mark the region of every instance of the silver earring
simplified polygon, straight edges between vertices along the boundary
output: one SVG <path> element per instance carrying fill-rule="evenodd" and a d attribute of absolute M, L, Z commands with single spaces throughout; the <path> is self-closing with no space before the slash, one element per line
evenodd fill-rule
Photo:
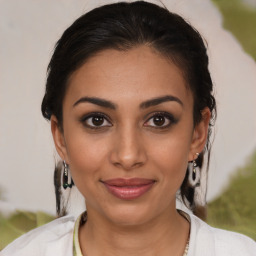
<path fill-rule="evenodd" d="M 71 183 L 68 183 L 68 166 L 65 161 L 64 159 L 63 164 L 64 168 L 63 177 L 63 185 L 62 185 L 64 189 L 67 189 L 68 187 L 71 188 L 73 188 L 71 187 L 75 184 L 74 183 L 72 179 L 71 177 Z"/>
<path fill-rule="evenodd" d="M 196 162 L 196 160 L 197 158 L 193 160 L 191 164 L 189 164 L 189 169 L 188 167 L 189 171 L 188 178 L 189 185 L 193 188 L 200 186 L 200 170 L 197 165 Z M 199 153 L 196 153 L 196 154 L 198 158 L 199 154 Z"/>

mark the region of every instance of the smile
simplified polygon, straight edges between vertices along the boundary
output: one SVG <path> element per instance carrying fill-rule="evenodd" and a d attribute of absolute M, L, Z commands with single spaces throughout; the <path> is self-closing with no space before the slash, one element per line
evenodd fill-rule
<path fill-rule="evenodd" d="M 102 182 L 110 193 L 120 199 L 127 200 L 132 200 L 138 198 L 144 194 L 151 189 L 155 182 L 155 180 L 148 179 L 136 178 L 129 179 L 117 178 L 119 179 L 114 179 L 103 181 Z"/>

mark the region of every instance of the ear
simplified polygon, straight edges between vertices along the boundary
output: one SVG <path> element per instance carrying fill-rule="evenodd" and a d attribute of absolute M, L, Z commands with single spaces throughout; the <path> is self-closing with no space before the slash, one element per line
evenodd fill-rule
<path fill-rule="evenodd" d="M 205 107 L 201 112 L 202 118 L 201 120 L 194 128 L 192 140 L 190 148 L 189 158 L 188 161 L 192 161 L 195 159 L 196 153 L 201 153 L 203 150 L 205 146 L 207 139 L 208 135 L 208 131 L 209 123 L 211 117 L 211 113 L 208 107 Z"/>
<path fill-rule="evenodd" d="M 51 130 L 55 146 L 58 153 L 60 157 L 68 163 L 67 160 L 67 154 L 66 145 L 63 132 L 58 122 L 57 118 L 53 115 L 51 117 Z"/>

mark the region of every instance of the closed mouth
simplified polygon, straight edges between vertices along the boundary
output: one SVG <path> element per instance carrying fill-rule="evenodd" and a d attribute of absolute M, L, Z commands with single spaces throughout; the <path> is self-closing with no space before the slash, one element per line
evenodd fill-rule
<path fill-rule="evenodd" d="M 152 187 L 156 181 L 151 179 L 137 178 L 124 179 L 122 178 L 118 178 L 116 179 L 106 180 L 102 182 L 110 193 L 120 199 L 127 200 L 132 200 L 142 196 L 143 195 L 152 188 Z"/>

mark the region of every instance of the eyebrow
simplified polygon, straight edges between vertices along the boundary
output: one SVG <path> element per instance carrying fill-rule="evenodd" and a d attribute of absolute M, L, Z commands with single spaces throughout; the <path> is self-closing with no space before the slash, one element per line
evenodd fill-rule
<path fill-rule="evenodd" d="M 183 102 L 178 98 L 174 96 L 170 95 L 166 95 L 166 96 L 159 97 L 148 100 L 140 104 L 140 108 L 143 109 L 153 106 L 155 106 L 165 102 L 172 101 L 179 103 L 182 107 L 183 106 Z"/>
<path fill-rule="evenodd" d="M 98 105 L 99 106 L 111 109 L 115 109 L 114 110 L 117 108 L 115 104 L 111 102 L 110 101 L 95 97 L 83 97 L 81 98 L 73 104 L 73 107 L 77 106 L 78 104 L 87 102 Z"/>
<path fill-rule="evenodd" d="M 87 102 L 103 107 L 115 110 L 118 107 L 113 102 L 103 99 L 95 97 L 83 97 L 81 98 L 73 104 L 73 108 L 74 107 L 81 103 L 85 103 Z M 141 109 L 144 109 L 149 107 L 158 105 L 165 102 L 172 101 L 179 103 L 182 107 L 183 106 L 183 102 L 178 98 L 174 96 L 170 95 L 165 95 L 167 96 L 163 96 L 151 99 L 141 103 L 140 106 Z"/>

